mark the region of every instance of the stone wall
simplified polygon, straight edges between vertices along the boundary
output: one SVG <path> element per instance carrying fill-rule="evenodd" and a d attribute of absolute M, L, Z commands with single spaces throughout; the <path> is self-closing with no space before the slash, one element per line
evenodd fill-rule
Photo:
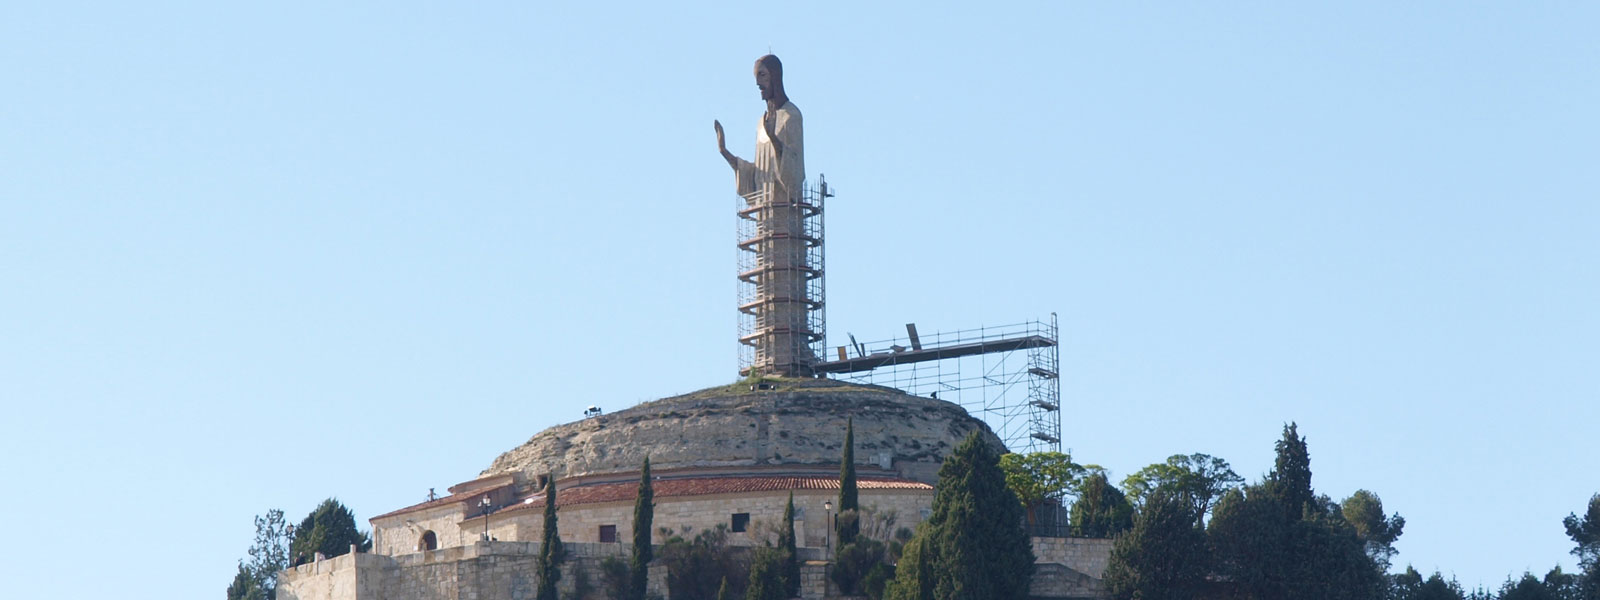
<path fill-rule="evenodd" d="M 289 569 L 280 574 L 278 598 L 282 600 L 527 600 L 534 598 L 538 582 L 537 559 L 539 544 L 516 542 L 478 542 L 472 545 L 392 557 L 373 554 L 350 554 Z M 625 558 L 630 549 L 626 544 L 564 544 L 568 554 L 558 586 L 561 598 L 575 597 L 576 571 L 583 570 L 594 589 L 591 596 L 598 598 L 603 585 L 600 562 L 610 555 Z M 649 574 L 649 593 L 665 595 L 666 572 L 664 567 L 652 565 Z"/>
<path fill-rule="evenodd" d="M 1108 565 L 1113 541 L 1109 539 L 1093 538 L 1069 538 L 1035 537 L 1031 539 L 1037 563 L 1053 563 L 1067 566 L 1098 579 L 1102 577 Z"/>
<path fill-rule="evenodd" d="M 732 514 L 747 513 L 750 517 L 748 532 L 729 534 L 731 545 L 756 546 L 775 540 L 789 492 L 783 491 L 656 498 L 654 518 L 656 544 L 665 542 L 658 529 L 692 533 L 731 525 Z M 417 552 L 417 543 L 424 531 L 434 531 L 441 549 L 476 544 L 484 530 L 484 518 L 463 515 L 461 505 L 449 505 L 373 520 L 375 553 L 398 556 Z M 600 543 L 599 528 L 603 525 L 616 526 L 617 543 L 627 544 L 632 540 L 633 503 L 628 501 L 565 506 L 557 512 L 563 541 Z M 860 490 L 858 499 L 863 507 L 880 515 L 894 514 L 894 524 L 882 537 L 889 538 L 898 527 L 916 528 L 932 503 L 932 490 Z M 796 530 L 799 545 L 821 548 L 827 545 L 829 511 L 824 509 L 824 502 L 837 502 L 836 490 L 795 490 Z M 491 514 L 488 525 L 491 537 L 504 542 L 536 542 L 543 539 L 543 508 L 534 507 Z"/>
<path fill-rule="evenodd" d="M 394 556 L 418 551 L 418 543 L 425 531 L 434 531 L 438 548 L 456 547 L 469 544 L 477 540 L 479 535 L 464 536 L 464 507 L 459 504 L 449 504 L 385 518 L 373 520 L 373 553 Z M 476 522 L 481 526 L 481 519 Z"/>
<path fill-rule="evenodd" d="M 536 562 L 539 546 L 538 542 L 477 542 L 470 545 L 400 555 L 350 554 L 289 569 L 280 574 L 279 599 L 285 600 L 530 600 L 538 584 Z M 1101 598 L 1104 593 L 1102 578 L 1110 554 L 1111 540 L 1070 538 L 1032 538 L 1037 566 L 1030 592 L 1033 597 L 1056 599 Z M 592 600 L 603 597 L 602 560 L 610 555 L 625 559 L 632 547 L 626 543 L 609 544 L 566 542 L 568 557 L 558 586 L 564 599 L 575 596 L 576 571 L 583 570 L 593 589 Z M 804 548 L 802 553 L 802 599 L 811 600 L 834 597 L 838 593 L 826 575 L 827 567 L 820 548 Z M 650 592 L 666 596 L 666 569 L 659 564 L 650 568 Z"/>
<path fill-rule="evenodd" d="M 1112 540 L 1108 539 L 1035 537 L 1031 539 L 1036 561 L 1035 573 L 1030 586 L 1030 595 L 1037 598 L 1066 599 L 1085 599 L 1102 598 L 1106 595 L 1103 580 L 1112 547 Z"/>

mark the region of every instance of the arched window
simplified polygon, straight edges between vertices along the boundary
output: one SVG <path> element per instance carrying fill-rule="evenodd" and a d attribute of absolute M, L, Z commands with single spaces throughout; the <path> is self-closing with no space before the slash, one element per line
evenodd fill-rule
<path fill-rule="evenodd" d="M 417 551 L 429 551 L 437 549 L 438 545 L 436 536 L 434 532 L 430 530 L 424 532 L 419 540 L 417 547 Z"/>

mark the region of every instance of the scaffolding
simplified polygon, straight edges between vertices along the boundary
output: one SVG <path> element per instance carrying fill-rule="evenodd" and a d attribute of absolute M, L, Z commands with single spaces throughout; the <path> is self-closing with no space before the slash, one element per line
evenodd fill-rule
<path fill-rule="evenodd" d="M 893 387 L 915 395 L 953 402 L 985 421 L 1012 452 L 1061 451 L 1059 332 L 1056 314 L 1052 313 L 1048 322 L 1037 320 L 1008 325 L 919 335 L 914 324 L 907 324 L 907 336 L 874 342 L 837 347 L 833 360 L 813 365 L 814 372 L 840 380 Z"/>
<path fill-rule="evenodd" d="M 823 209 L 825 200 L 835 195 L 821 175 L 814 184 L 806 181 L 798 199 L 770 198 L 771 185 L 739 197 L 737 209 L 738 286 L 737 301 L 738 311 L 739 373 L 748 374 L 753 370 L 792 376 L 811 375 L 810 366 L 819 360 L 825 345 L 825 265 Z"/>

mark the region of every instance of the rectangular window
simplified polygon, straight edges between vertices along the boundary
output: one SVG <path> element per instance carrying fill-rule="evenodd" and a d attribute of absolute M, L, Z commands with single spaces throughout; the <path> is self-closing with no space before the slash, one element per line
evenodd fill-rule
<path fill-rule="evenodd" d="M 747 531 L 750 517 L 749 513 L 734 513 L 731 518 L 733 532 L 743 532 Z"/>
<path fill-rule="evenodd" d="M 599 528 L 599 541 L 602 543 L 613 543 L 617 542 L 616 527 L 615 525 L 601 525 Z"/>

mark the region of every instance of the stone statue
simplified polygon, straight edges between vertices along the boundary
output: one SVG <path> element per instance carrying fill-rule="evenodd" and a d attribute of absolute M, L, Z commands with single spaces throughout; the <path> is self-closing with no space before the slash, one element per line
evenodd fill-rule
<path fill-rule="evenodd" d="M 776 56 L 766 55 L 755 61 L 754 76 L 766 108 L 757 131 L 757 144 L 753 162 L 737 157 L 726 148 L 724 132 L 719 120 L 714 122 L 719 152 L 735 173 L 737 193 L 746 201 L 740 216 L 757 222 L 755 237 L 741 241 L 741 248 L 757 253 L 755 269 L 741 274 L 740 279 L 756 286 L 755 301 L 741 306 L 740 311 L 754 317 L 753 331 L 739 340 L 755 350 L 751 368 L 760 372 L 790 376 L 810 375 L 810 365 L 818 360 L 809 344 L 821 337 L 808 320 L 811 311 L 821 304 L 819 299 L 809 297 L 808 282 L 822 274 L 808 260 L 808 249 L 821 241 L 806 232 L 806 217 L 816 214 L 817 207 L 806 202 L 804 158 L 801 113 L 789 99 L 784 88 L 782 64 Z"/>
<path fill-rule="evenodd" d="M 757 135 L 757 147 L 753 163 L 740 158 L 728 151 L 721 122 L 713 120 L 720 153 L 735 172 L 738 193 L 748 198 L 754 192 L 766 190 L 774 201 L 789 201 L 798 199 L 805 174 L 804 167 L 801 111 L 788 99 L 784 88 L 782 65 L 777 57 L 769 54 L 757 59 L 754 70 L 755 80 L 766 106 Z"/>

